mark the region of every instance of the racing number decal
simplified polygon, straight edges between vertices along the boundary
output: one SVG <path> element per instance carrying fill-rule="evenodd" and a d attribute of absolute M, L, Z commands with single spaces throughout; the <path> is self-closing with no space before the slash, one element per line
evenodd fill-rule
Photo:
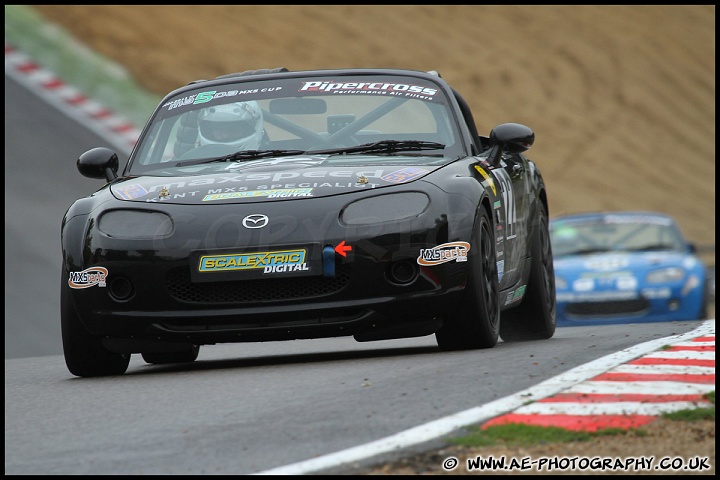
<path fill-rule="evenodd" d="M 512 184 L 509 176 L 504 169 L 496 169 L 492 171 L 495 173 L 499 183 L 505 206 L 505 238 L 509 240 L 516 238 L 516 225 L 517 221 L 515 204 Z"/>

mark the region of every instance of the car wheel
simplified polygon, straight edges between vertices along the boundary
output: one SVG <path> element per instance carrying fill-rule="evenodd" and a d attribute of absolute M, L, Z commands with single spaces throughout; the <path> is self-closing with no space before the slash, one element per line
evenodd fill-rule
<path fill-rule="evenodd" d="M 539 203 L 534 231 L 531 241 L 531 269 L 525 294 L 520 305 L 503 312 L 500 327 L 500 335 L 504 341 L 531 340 L 545 339 L 550 338 L 554 335 L 556 327 L 556 302 L 555 281 L 552 251 L 549 232 L 547 212 L 543 204 Z"/>
<path fill-rule="evenodd" d="M 131 355 L 112 352 L 103 347 L 101 337 L 93 335 L 83 326 L 75 309 L 68 281 L 68 276 L 64 269 L 61 278 L 61 329 L 64 357 L 68 370 L 74 375 L 81 377 L 120 375 L 125 373 L 129 365 Z"/>
<path fill-rule="evenodd" d="M 199 345 L 193 345 L 190 350 L 186 350 L 174 352 L 145 352 L 141 354 L 144 361 L 150 364 L 190 363 L 196 360 L 198 356 L 200 347 Z"/>
<path fill-rule="evenodd" d="M 499 289 L 493 230 L 489 215 L 485 208 L 480 208 L 474 236 L 468 256 L 468 278 L 463 300 L 458 310 L 453 317 L 449 318 L 436 333 L 436 341 L 442 350 L 456 350 L 486 348 L 494 347 L 498 343 L 500 318 L 499 305 Z"/>

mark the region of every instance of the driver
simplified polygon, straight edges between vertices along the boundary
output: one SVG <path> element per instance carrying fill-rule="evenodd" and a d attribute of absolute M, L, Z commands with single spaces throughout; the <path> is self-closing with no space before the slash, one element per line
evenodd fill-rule
<path fill-rule="evenodd" d="M 262 112 L 256 101 L 247 101 L 207 107 L 198 116 L 200 145 L 221 144 L 232 146 L 236 150 L 253 150 L 258 148 L 263 137 L 263 121 Z"/>

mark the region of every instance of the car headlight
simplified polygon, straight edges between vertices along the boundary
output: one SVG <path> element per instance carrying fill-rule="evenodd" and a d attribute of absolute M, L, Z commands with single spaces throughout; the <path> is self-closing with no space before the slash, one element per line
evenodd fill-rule
<path fill-rule="evenodd" d="M 663 283 L 668 282 L 677 281 L 681 280 L 684 276 L 685 272 L 682 268 L 674 267 L 670 267 L 653 271 L 649 273 L 646 278 L 647 282 L 652 283 Z"/>
<path fill-rule="evenodd" d="M 348 225 L 368 225 L 402 220 L 416 217 L 426 210 L 430 201 L 426 194 L 419 192 L 403 192 L 374 196 L 356 201 L 348 205 L 340 214 L 341 221 Z"/>
<path fill-rule="evenodd" d="M 98 222 L 98 229 L 104 234 L 110 237 L 116 238 L 133 239 L 149 239 L 166 237 L 172 234 L 173 230 L 173 224 L 171 218 L 167 215 L 163 213 L 155 211 L 137 210 L 113 210 L 103 213 Z"/>
<path fill-rule="evenodd" d="M 694 274 L 689 276 L 682 288 L 681 292 L 683 295 L 687 295 L 694 289 L 702 285 L 702 283 L 698 277 Z"/>
<path fill-rule="evenodd" d="M 562 290 L 567 289 L 568 284 L 566 279 L 560 276 L 556 275 L 555 278 L 555 283 L 556 289 Z"/>

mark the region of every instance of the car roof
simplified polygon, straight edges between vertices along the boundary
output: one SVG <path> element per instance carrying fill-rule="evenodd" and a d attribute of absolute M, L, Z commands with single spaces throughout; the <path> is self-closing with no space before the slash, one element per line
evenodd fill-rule
<path fill-rule="evenodd" d="M 240 72 L 225 74 L 218 76 L 213 79 L 202 79 L 189 82 L 187 86 L 194 86 L 198 84 L 215 83 L 226 83 L 229 81 L 236 81 L 240 80 L 245 81 L 261 79 L 302 77 L 307 76 L 332 76 L 336 77 L 341 76 L 364 75 L 392 75 L 411 76 L 438 81 L 443 84 L 448 84 L 437 71 L 425 71 L 409 69 L 385 68 L 349 68 L 306 70 L 290 70 L 284 67 L 269 69 L 248 70 Z"/>

